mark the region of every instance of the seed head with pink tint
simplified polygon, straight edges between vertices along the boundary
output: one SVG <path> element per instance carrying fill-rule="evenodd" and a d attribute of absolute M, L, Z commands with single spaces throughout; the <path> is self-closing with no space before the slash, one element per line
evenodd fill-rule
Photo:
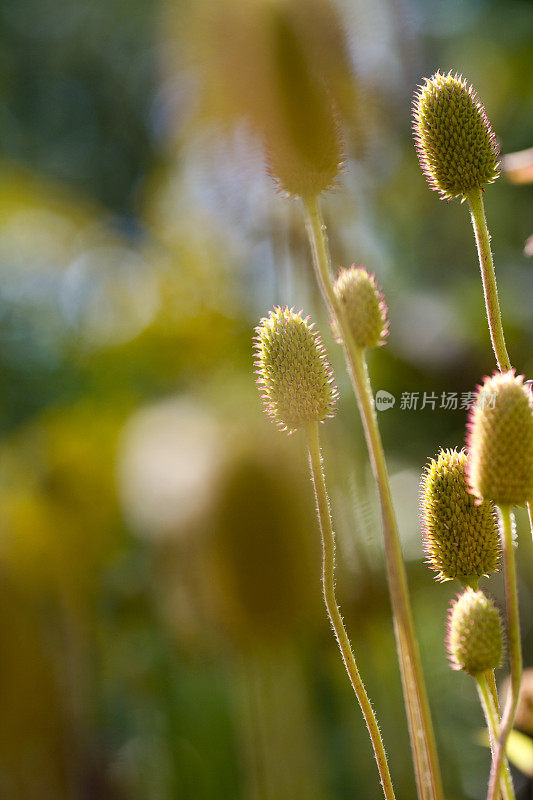
<path fill-rule="evenodd" d="M 503 635 L 500 614 L 492 601 L 481 591 L 477 591 L 467 588 L 452 604 L 449 611 L 446 641 L 447 650 L 452 668 L 456 670 L 462 670 L 474 676 L 500 666 L 503 652 Z"/>
<path fill-rule="evenodd" d="M 477 397 L 471 410 L 468 424 L 467 445 L 469 452 L 467 476 L 470 487 L 477 498 L 489 500 L 501 506 L 522 506 L 533 499 L 533 407 L 530 393 L 523 383 L 523 376 L 516 376 L 514 369 L 504 373 L 495 372 L 492 377 L 486 377 L 482 385 L 478 387 Z"/>
<path fill-rule="evenodd" d="M 421 166 L 431 188 L 439 193 L 446 199 L 465 196 L 470 189 L 479 188 L 494 181 L 499 175 L 499 148 L 484 108 L 473 88 L 459 74 L 450 72 L 445 75 L 438 71 L 422 83 L 413 103 L 413 125 L 415 142 Z"/>
<path fill-rule="evenodd" d="M 499 538 L 494 505 L 487 501 L 477 502 L 469 490 L 466 478 L 467 455 L 464 450 L 440 450 L 436 459 L 430 459 L 421 481 L 420 508 L 424 548 L 428 565 L 437 573 L 437 580 L 442 581 L 457 579 L 464 585 L 476 586 L 479 579 L 497 570 L 500 553 Z"/>
<path fill-rule="evenodd" d="M 333 287 L 338 301 L 342 308 L 356 345 L 361 348 L 376 347 L 384 344 L 388 331 L 387 306 L 373 275 L 368 272 L 365 267 L 352 265 L 349 269 L 341 268 Z M 335 324 L 332 324 L 333 332 L 339 342 L 342 338 Z"/>
<path fill-rule="evenodd" d="M 276 307 L 257 326 L 254 344 L 257 359 L 255 363 L 258 383 L 266 412 L 273 419 L 280 429 L 291 432 L 315 422 L 321 422 L 334 415 L 337 393 L 332 371 L 319 334 L 307 317 L 303 318 L 301 311 L 297 313 L 292 309 Z"/>

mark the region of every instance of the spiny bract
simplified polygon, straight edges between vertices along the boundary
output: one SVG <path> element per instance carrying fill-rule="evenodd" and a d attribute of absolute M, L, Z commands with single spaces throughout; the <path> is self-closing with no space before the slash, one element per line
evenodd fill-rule
<path fill-rule="evenodd" d="M 355 342 L 361 348 L 374 347 L 384 344 L 384 340 L 388 332 L 387 307 L 373 275 L 369 274 L 365 268 L 352 265 L 349 269 L 341 268 L 334 284 L 335 295 L 342 306 Z M 336 338 L 341 341 L 341 337 L 334 323 L 333 327 Z"/>
<path fill-rule="evenodd" d="M 473 88 L 459 74 L 442 74 L 438 71 L 420 86 L 413 105 L 414 129 L 415 140 L 421 167 L 431 187 L 447 199 L 463 196 L 470 190 L 492 182 L 499 176 L 499 149 L 485 111 Z"/>
<path fill-rule="evenodd" d="M 301 312 L 295 313 L 293 309 L 277 307 L 262 319 L 257 329 L 254 345 L 257 355 L 256 370 L 266 412 L 270 415 L 281 429 L 290 432 L 314 422 L 318 422 L 333 416 L 337 393 L 331 369 L 319 335 L 307 317 L 302 319 Z"/>
<path fill-rule="evenodd" d="M 464 584 L 476 585 L 479 578 L 496 570 L 500 553 L 498 532 L 494 507 L 487 501 L 477 503 L 469 491 L 465 472 L 468 455 L 463 451 L 453 450 L 440 450 L 436 460 L 431 459 L 422 478 L 420 500 L 424 548 L 428 564 L 437 574 L 437 579 L 443 581 L 457 578 Z"/>
<path fill-rule="evenodd" d="M 476 591 L 469 588 L 452 603 L 449 613 L 446 642 L 452 668 L 458 670 L 463 670 L 474 676 L 500 666 L 503 652 L 503 636 L 500 615 L 493 603 L 482 591 Z"/>
<path fill-rule="evenodd" d="M 533 410 L 530 393 L 523 383 L 523 376 L 516 376 L 512 370 L 504 374 L 497 373 L 485 379 L 483 385 L 479 387 L 477 397 L 470 414 L 467 442 L 469 453 L 467 476 L 470 487 L 478 498 L 489 500 L 499 505 L 524 505 L 533 498 Z"/>

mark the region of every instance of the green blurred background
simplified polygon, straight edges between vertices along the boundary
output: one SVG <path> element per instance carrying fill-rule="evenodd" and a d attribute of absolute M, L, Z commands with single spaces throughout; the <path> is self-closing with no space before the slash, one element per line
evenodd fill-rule
<path fill-rule="evenodd" d="M 342 394 L 338 416 L 323 429 L 327 475 L 338 536 L 338 592 L 349 631 L 381 725 L 399 800 L 415 796 L 383 565 L 379 517 L 360 425 L 339 352 L 315 287 L 299 203 L 278 197 L 242 111 L 268 97 L 263 64 L 269 58 L 268 19 L 273 12 L 287 14 L 296 41 L 334 93 L 344 133 L 345 169 L 338 187 L 324 202 L 335 264 L 363 263 L 377 275 L 391 310 L 389 344 L 369 358 L 374 386 L 395 394 L 396 407 L 380 414 L 449 800 L 484 797 L 489 753 L 475 741 L 483 722 L 471 678 L 450 672 L 443 643 L 447 605 L 458 586 L 438 585 L 422 562 L 417 501 L 420 472 L 438 447 L 464 444 L 465 410 L 401 410 L 401 392 L 469 392 L 493 366 L 470 223 L 464 205 L 441 202 L 422 179 L 411 137 L 410 106 L 415 85 L 438 68 L 461 71 L 477 88 L 505 153 L 533 146 L 533 3 L 517 0 L 187 0 L 3 0 L 0 9 L 0 426 L 0 797 L 12 800 L 375 800 L 381 796 L 370 745 L 322 607 L 318 534 L 302 437 L 281 435 L 263 416 L 253 377 L 251 340 L 254 324 L 275 303 L 304 307 L 320 324 Z M 514 185 L 503 177 L 485 193 L 509 348 L 518 370 L 533 378 L 533 278 L 523 245 L 533 230 L 533 185 Z M 533 551 L 524 515 L 518 514 L 520 584 L 526 666 L 533 663 L 532 607 Z M 502 602 L 501 577 L 484 586 Z"/>

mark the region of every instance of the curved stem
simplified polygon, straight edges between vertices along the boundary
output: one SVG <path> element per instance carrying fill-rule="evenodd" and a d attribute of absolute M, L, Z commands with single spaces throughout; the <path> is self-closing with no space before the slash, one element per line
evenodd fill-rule
<path fill-rule="evenodd" d="M 494 681 L 494 670 L 477 675 L 476 678 L 480 700 L 485 716 L 490 739 L 491 749 L 493 760 L 495 756 L 497 742 L 500 734 L 500 723 L 498 711 L 494 701 L 494 697 L 490 685 L 490 675 Z M 503 772 L 500 782 L 500 787 L 502 800 L 515 800 L 515 796 L 509 767 L 506 759 L 504 759 Z"/>
<path fill-rule="evenodd" d="M 500 514 L 501 538 L 504 568 L 509 657 L 511 677 L 511 684 L 502 719 L 500 735 L 498 741 L 495 757 L 492 764 L 487 800 L 496 800 L 498 786 L 508 738 L 512 729 L 518 703 L 522 673 L 522 662 L 518 600 L 513 534 L 513 516 L 510 506 L 503 506 L 499 508 Z"/>
<path fill-rule="evenodd" d="M 386 800 L 394 800 L 395 797 L 385 751 L 376 718 L 357 667 L 350 642 L 342 618 L 336 598 L 334 577 L 335 557 L 335 541 L 322 464 L 319 442 L 318 423 L 310 423 L 307 429 L 307 436 L 310 466 L 317 506 L 317 513 L 322 537 L 323 563 L 322 579 L 325 604 L 350 680 L 363 714 L 371 739 L 384 793 Z"/>
<path fill-rule="evenodd" d="M 440 771 L 432 722 L 411 609 L 406 574 L 392 501 L 386 463 L 364 356 L 354 341 L 342 307 L 336 300 L 332 284 L 330 259 L 326 233 L 317 198 L 305 201 L 306 221 L 317 279 L 331 316 L 335 319 L 342 336 L 348 369 L 358 404 L 374 476 L 378 487 L 382 517 L 387 576 L 391 601 L 398 654 L 419 799 L 424 800 L 440 800 L 443 796 Z"/>
<path fill-rule="evenodd" d="M 506 372 L 512 367 L 507 351 L 504 336 L 500 311 L 496 281 L 490 244 L 490 239 L 485 216 L 481 189 L 475 188 L 467 193 L 478 253 L 488 322 L 493 349 L 501 372 Z"/>

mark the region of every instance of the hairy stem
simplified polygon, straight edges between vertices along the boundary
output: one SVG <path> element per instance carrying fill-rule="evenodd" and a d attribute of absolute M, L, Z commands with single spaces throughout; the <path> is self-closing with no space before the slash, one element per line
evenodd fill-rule
<path fill-rule="evenodd" d="M 490 237 L 487 226 L 481 189 L 475 188 L 466 193 L 470 209 L 472 223 L 474 230 L 477 247 L 490 335 L 493 348 L 500 371 L 505 372 L 512 368 L 507 351 L 504 336 L 500 311 L 496 281 L 490 244 Z"/>
<path fill-rule="evenodd" d="M 312 251 L 316 277 L 329 311 L 341 332 L 348 369 L 358 404 L 374 476 L 378 487 L 381 507 L 387 574 L 401 675 L 419 800 L 441 800 L 443 796 L 440 771 L 432 722 L 411 609 L 406 574 L 392 501 L 386 463 L 364 356 L 353 340 L 342 306 L 337 302 L 332 283 L 330 258 L 325 227 L 319 208 L 318 199 L 305 200 L 306 223 Z"/>
<path fill-rule="evenodd" d="M 309 424 L 307 431 L 308 448 L 311 473 L 316 499 L 318 520 L 321 532 L 323 557 L 322 568 L 323 593 L 326 607 L 352 686 L 362 711 L 370 736 L 384 793 L 386 800 L 394 800 L 394 793 L 386 755 L 377 721 L 356 664 L 352 648 L 342 618 L 336 597 L 334 576 L 335 560 L 335 541 L 323 469 L 319 443 L 318 423 Z"/>
<path fill-rule="evenodd" d="M 476 678 L 480 700 L 484 713 L 489 733 L 491 750 L 493 759 L 495 758 L 498 739 L 500 734 L 500 724 L 498 708 L 494 700 L 493 690 L 491 685 L 494 681 L 494 670 L 477 675 Z M 506 759 L 504 759 L 503 766 L 503 772 L 500 782 L 500 787 L 502 800 L 515 800 L 514 790 L 508 764 Z"/>
<path fill-rule="evenodd" d="M 512 728 L 518 703 L 522 673 L 522 660 L 516 570 L 514 553 L 513 530 L 513 518 L 511 507 L 503 506 L 499 508 L 504 571 L 509 657 L 511 677 L 511 684 L 502 719 L 500 734 L 497 745 L 495 756 L 492 763 L 487 800 L 496 800 L 507 741 Z"/>
<path fill-rule="evenodd" d="M 492 695 L 495 709 L 499 720 L 500 716 L 500 708 L 497 687 L 496 683 L 494 670 L 490 670 L 490 671 L 486 673 L 486 680 L 490 691 Z"/>

